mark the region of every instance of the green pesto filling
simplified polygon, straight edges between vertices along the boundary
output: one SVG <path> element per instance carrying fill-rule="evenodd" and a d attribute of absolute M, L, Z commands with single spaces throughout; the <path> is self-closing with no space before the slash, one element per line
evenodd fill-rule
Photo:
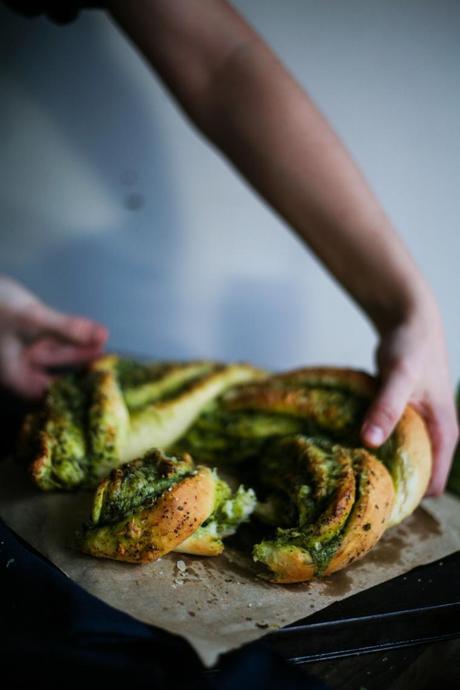
<path fill-rule="evenodd" d="M 165 364 L 158 367 L 144 365 L 144 371 L 134 366 L 127 377 L 126 372 L 120 376 L 120 382 L 127 406 L 132 410 L 138 409 L 148 404 L 169 400 L 180 395 L 190 389 L 199 379 L 213 370 L 215 366 L 207 362 L 197 362 L 186 364 Z"/>
<path fill-rule="evenodd" d="M 129 358 L 124 358 L 117 361 L 116 366 L 117 377 L 123 390 L 138 387 L 157 379 L 164 373 L 169 370 L 172 365 L 166 362 L 143 363 Z"/>
<path fill-rule="evenodd" d="M 180 481 L 193 473 L 193 463 L 191 459 L 178 458 L 165 456 L 160 451 L 154 450 L 145 455 L 142 459 L 133 461 L 122 466 L 113 472 L 107 480 L 100 485 L 95 498 L 92 515 L 93 524 L 99 526 L 114 523 L 124 518 L 137 510 L 146 508 L 154 504 L 160 495 Z"/>
<path fill-rule="evenodd" d="M 290 549 L 295 550 L 299 549 L 305 552 L 306 562 L 312 561 L 315 567 L 315 576 L 322 576 L 325 572 L 329 564 L 340 545 L 343 538 L 343 532 L 341 532 L 327 542 L 316 547 L 306 541 L 294 539 L 289 539 L 284 536 L 271 540 L 263 541 L 253 547 L 253 557 L 254 561 L 262 563 L 271 571 L 270 567 L 268 564 L 273 553 L 280 549 Z"/>
<path fill-rule="evenodd" d="M 209 518 L 205 522 L 203 526 L 215 521 L 219 536 L 228 536 L 233 533 L 238 525 L 247 520 L 254 509 L 256 504 L 256 498 L 254 490 L 250 488 L 246 489 L 241 484 L 233 494 L 227 483 L 218 479 L 216 486 L 216 499 L 213 511 Z"/>
<path fill-rule="evenodd" d="M 326 449 L 335 441 L 347 446 L 355 447 L 359 445 L 359 427 L 368 403 L 366 399 L 335 390 L 331 386 L 318 389 L 311 387 L 307 390 L 310 397 L 311 411 L 297 414 L 291 411 L 272 411 L 245 409 L 227 409 L 225 396 L 209 405 L 201 414 L 188 431 L 173 448 L 183 450 L 188 450 L 201 461 L 219 463 L 238 463 L 258 455 L 266 442 L 274 438 L 302 434 L 314 437 L 319 447 Z M 328 438 L 323 437 L 327 430 Z"/>
<path fill-rule="evenodd" d="M 336 375 L 332 374 L 328 379 L 323 375 L 315 379 L 308 373 L 305 379 L 295 373 L 293 377 L 282 375 L 278 378 L 271 379 L 271 386 L 286 389 L 296 389 L 300 388 L 309 389 L 313 389 L 328 392 L 336 392 L 354 398 L 359 398 L 363 400 L 368 400 L 367 396 L 362 394 L 362 390 L 354 392 L 352 384 L 338 381 Z"/>
<path fill-rule="evenodd" d="M 155 401 L 156 402 L 166 402 L 181 396 L 194 389 L 201 382 L 206 383 L 206 375 L 217 372 L 220 367 L 207 364 L 201 364 L 189 369 L 176 372 L 170 376 L 170 380 L 166 382 Z"/>
<path fill-rule="evenodd" d="M 310 434 L 326 432 L 329 437 L 342 441 L 347 439 L 352 445 L 356 444 L 361 423 L 369 402 L 364 398 L 352 395 L 347 392 L 336 390 L 322 388 L 318 389 L 310 389 L 313 400 L 313 408 L 310 423 Z"/>
<path fill-rule="evenodd" d="M 385 465 L 391 476 L 397 494 L 398 488 L 403 478 L 404 470 L 404 463 L 399 453 L 398 448 L 397 441 L 394 433 L 381 447 L 372 451 L 375 456 Z"/>
<path fill-rule="evenodd" d="M 255 456 L 268 439 L 278 436 L 290 435 L 301 431 L 305 425 L 301 420 L 285 415 L 275 415 L 267 413 L 249 412 L 231 412 L 224 409 L 214 403 L 207 407 L 184 436 L 174 445 L 174 449 L 188 450 L 198 460 L 206 462 L 223 463 L 238 463 Z"/>
<path fill-rule="evenodd" d="M 93 487 L 114 468 L 120 464 L 122 448 L 128 428 L 128 413 L 119 387 L 115 380 L 109 379 L 112 384 L 107 391 L 104 387 L 105 372 L 96 371 L 88 373 L 87 380 L 88 393 L 90 402 L 87 417 L 87 432 L 90 461 L 87 475 L 83 484 L 88 487 Z"/>
<path fill-rule="evenodd" d="M 225 481 L 218 479 L 215 470 L 214 473 L 216 479 L 215 492 L 216 490 L 213 512 L 193 535 L 199 538 L 205 535 L 212 538 L 215 542 L 220 543 L 222 539 L 235 533 L 239 525 L 248 521 L 256 505 L 256 496 L 254 490 L 240 485 L 237 490 L 233 493 L 229 486 Z"/>
<path fill-rule="evenodd" d="M 279 524 L 285 524 L 286 518 L 291 520 L 289 527 L 277 527 L 274 538 L 264 540 L 253 547 L 253 560 L 261 562 L 268 566 L 272 556 L 280 549 L 297 548 L 305 552 L 305 558 L 313 560 L 316 575 L 322 575 L 339 547 L 359 496 L 360 484 L 363 480 L 355 481 L 356 493 L 355 501 L 348 511 L 331 519 L 329 508 L 334 499 L 346 471 L 351 471 L 351 466 L 347 466 L 347 460 L 340 462 L 340 454 L 334 455 L 334 446 L 327 450 L 314 446 L 308 438 L 296 437 L 289 439 L 283 439 L 271 448 L 261 467 L 261 474 L 266 477 L 271 485 L 277 484 L 278 492 L 270 495 L 266 504 L 258 505 L 256 515 L 265 521 L 275 524 L 280 518 L 284 500 L 284 522 L 280 520 Z"/>
<path fill-rule="evenodd" d="M 41 479 L 41 486 L 45 489 L 62 488 L 73 488 L 81 483 L 85 476 L 88 464 L 85 435 L 84 431 L 87 402 L 86 392 L 83 387 L 79 385 L 79 380 L 76 375 L 67 375 L 54 383 L 49 392 L 47 399 L 47 418 L 44 433 L 50 439 L 51 457 L 45 474 Z"/>

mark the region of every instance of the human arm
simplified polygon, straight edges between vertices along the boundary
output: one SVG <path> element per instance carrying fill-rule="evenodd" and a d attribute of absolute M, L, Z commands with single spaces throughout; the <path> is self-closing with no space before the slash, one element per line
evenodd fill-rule
<path fill-rule="evenodd" d="M 112 14 L 160 75 L 195 125 L 225 154 L 252 185 L 290 225 L 308 245 L 371 319 L 380 336 L 377 361 L 382 386 L 367 416 L 362 434 L 365 444 L 376 447 L 389 435 L 408 401 L 421 411 L 427 422 L 433 443 L 435 462 L 431 491 L 439 494 L 444 486 L 458 433 L 441 319 L 432 293 L 347 151 L 313 103 L 264 42 L 224 0 L 139 0 L 135 4 L 114 0 L 109 3 Z"/>
<path fill-rule="evenodd" d="M 66 315 L 52 309 L 42 302 L 22 285 L 8 277 L 0 275 L 0 385 L 5 387 L 24 397 L 33 399 L 41 396 L 50 384 L 52 379 L 49 368 L 85 362 L 99 355 L 107 338 L 107 332 L 104 327 L 86 318 Z"/>

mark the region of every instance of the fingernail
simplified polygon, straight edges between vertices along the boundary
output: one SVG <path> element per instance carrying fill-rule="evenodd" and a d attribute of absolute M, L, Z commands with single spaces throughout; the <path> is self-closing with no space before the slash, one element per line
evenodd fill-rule
<path fill-rule="evenodd" d="M 363 435 L 365 439 L 369 444 L 374 446 L 378 446 L 382 444 L 384 440 L 384 435 L 383 430 L 379 427 L 375 425 L 371 424 L 372 425 L 364 425 L 363 430 Z"/>

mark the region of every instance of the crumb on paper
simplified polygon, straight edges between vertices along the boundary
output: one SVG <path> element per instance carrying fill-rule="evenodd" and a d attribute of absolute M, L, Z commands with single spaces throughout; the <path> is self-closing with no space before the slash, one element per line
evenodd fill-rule
<path fill-rule="evenodd" d="M 183 560 L 179 560 L 176 562 L 176 566 L 180 572 L 181 571 L 183 573 L 187 570 L 187 566 L 185 562 Z"/>

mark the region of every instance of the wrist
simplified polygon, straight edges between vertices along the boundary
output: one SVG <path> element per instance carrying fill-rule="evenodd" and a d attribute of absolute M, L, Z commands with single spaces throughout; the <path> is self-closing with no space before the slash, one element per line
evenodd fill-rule
<path fill-rule="evenodd" d="M 412 283 L 407 290 L 407 286 L 388 299 L 373 305 L 366 311 L 379 334 L 383 335 L 388 332 L 404 325 L 410 325 L 422 327 L 435 324 L 441 321 L 438 305 L 430 289 L 421 279 L 418 284 Z"/>

